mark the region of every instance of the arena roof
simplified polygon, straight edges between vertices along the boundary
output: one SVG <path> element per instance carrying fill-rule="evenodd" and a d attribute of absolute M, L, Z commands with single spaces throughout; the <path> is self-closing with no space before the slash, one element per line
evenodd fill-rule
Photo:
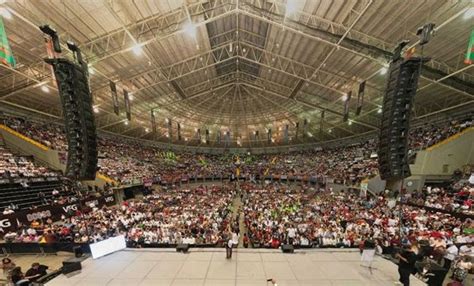
<path fill-rule="evenodd" d="M 37 25 L 48 24 L 55 28 L 63 41 L 70 40 L 78 43 L 90 66 L 90 81 L 97 111 L 96 123 L 99 129 L 134 137 L 169 141 L 167 119 L 171 120 L 174 130 L 180 122 L 184 145 L 206 144 L 194 141 L 197 129 L 210 129 L 211 146 L 216 146 L 216 133 L 230 130 L 234 143 L 249 146 L 261 146 L 267 142 L 266 130 L 273 129 L 274 144 L 283 144 L 283 130 L 288 124 L 291 143 L 326 140 L 350 136 L 378 130 L 385 72 L 393 49 L 400 40 L 409 39 L 411 47 L 417 44 L 416 29 L 429 21 L 435 23 L 435 36 L 424 48 L 423 54 L 433 59 L 423 67 L 413 112 L 416 118 L 462 106 L 472 106 L 474 95 L 474 68 L 463 63 L 474 20 L 474 5 L 472 1 L 374 1 L 368 0 L 304 1 L 286 0 L 150 1 L 143 0 L 123 1 L 96 1 L 88 0 L 66 1 L 21 1 L 3 0 L 0 4 L 9 41 L 18 64 L 15 69 L 0 64 L 0 101 L 5 105 L 57 117 L 61 116 L 60 100 L 51 77 L 51 69 L 42 61 L 46 54 L 44 39 Z M 109 86 L 110 80 L 132 93 L 132 121 L 127 123 L 121 95 L 121 115 L 114 115 Z M 367 80 L 365 99 L 361 115 L 355 116 L 358 83 Z M 353 90 L 348 123 L 342 121 L 344 95 Z M 151 134 L 150 109 L 155 111 L 159 134 Z M 296 122 L 299 122 L 299 137 L 296 137 Z M 302 122 L 306 119 L 308 124 L 304 131 Z M 259 139 L 255 139 L 255 131 L 259 131 Z M 416 55 L 422 51 L 417 45 Z"/>

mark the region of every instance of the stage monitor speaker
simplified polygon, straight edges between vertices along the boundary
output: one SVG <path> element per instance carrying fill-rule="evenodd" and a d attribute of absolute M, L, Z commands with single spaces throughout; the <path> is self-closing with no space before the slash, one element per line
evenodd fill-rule
<path fill-rule="evenodd" d="M 176 251 L 178 252 L 187 253 L 189 250 L 189 244 L 178 244 L 176 247 Z"/>
<path fill-rule="evenodd" d="M 65 274 L 69 274 L 69 273 L 77 271 L 82 269 L 82 267 L 81 262 L 77 261 L 73 261 L 69 262 L 67 261 L 63 261 L 62 273 Z"/>
<path fill-rule="evenodd" d="M 283 253 L 294 253 L 294 249 L 293 245 L 287 244 L 283 244 L 281 247 Z"/>
<path fill-rule="evenodd" d="M 76 246 L 72 248 L 74 249 L 73 250 L 76 258 L 79 258 L 83 256 L 83 251 L 81 246 Z"/>
<path fill-rule="evenodd" d="M 408 148 L 408 139 L 410 123 L 410 118 L 413 99 L 416 93 L 418 82 L 420 66 L 426 59 L 414 57 L 406 60 L 399 58 L 390 64 L 386 83 L 385 94 L 383 100 L 383 110 L 379 136 L 378 161 L 381 178 L 385 180 L 398 180 L 410 176 L 407 154 Z"/>
<path fill-rule="evenodd" d="M 96 130 L 92 104 L 92 99 L 89 87 L 87 73 L 82 66 L 79 65 L 62 58 L 52 58 L 45 61 L 53 66 L 64 114 L 66 134 L 68 146 L 68 152 L 66 170 L 66 176 L 78 180 L 94 180 L 97 168 L 97 145 Z"/>

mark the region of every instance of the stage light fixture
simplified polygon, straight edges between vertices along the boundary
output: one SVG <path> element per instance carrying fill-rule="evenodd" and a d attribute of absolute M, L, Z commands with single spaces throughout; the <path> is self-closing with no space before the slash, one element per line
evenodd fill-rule
<path fill-rule="evenodd" d="M 288 0 L 286 4 L 285 15 L 285 17 L 287 17 L 296 12 L 297 10 L 296 0 Z"/>
<path fill-rule="evenodd" d="M 142 45 L 138 43 L 136 44 L 132 47 L 132 49 L 133 53 L 137 56 L 141 55 L 143 51 Z"/>
<path fill-rule="evenodd" d="M 97 114 L 98 112 L 99 114 L 99 108 L 96 106 L 93 107 L 93 112 Z"/>
<path fill-rule="evenodd" d="M 183 27 L 183 30 L 189 37 L 194 38 L 196 37 L 197 31 L 196 27 L 190 20 L 186 22 Z"/>
<path fill-rule="evenodd" d="M 474 17 L 474 8 L 470 8 L 464 13 L 463 18 L 465 20 L 466 20 L 470 19 Z"/>
<path fill-rule="evenodd" d="M 380 69 L 380 73 L 381 75 L 385 75 L 387 73 L 388 69 L 387 67 L 384 67 Z"/>
<path fill-rule="evenodd" d="M 12 19 L 12 15 L 8 8 L 6 8 L 0 7 L 0 15 L 4 18 L 8 20 L 11 20 Z"/>
<path fill-rule="evenodd" d="M 46 85 L 42 85 L 41 88 L 42 91 L 46 93 L 49 93 L 50 91 L 49 87 Z"/>

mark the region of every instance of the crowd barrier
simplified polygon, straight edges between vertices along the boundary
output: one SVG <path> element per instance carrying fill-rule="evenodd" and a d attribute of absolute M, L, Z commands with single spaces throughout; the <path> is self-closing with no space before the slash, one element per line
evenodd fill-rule
<path fill-rule="evenodd" d="M 3 255 L 18 254 L 35 254 L 42 255 L 51 254 L 55 254 L 58 252 L 67 252 L 74 253 L 76 247 L 80 247 L 83 253 L 90 253 L 90 249 L 89 244 L 85 243 L 61 242 L 47 244 L 45 243 L 7 243 L 0 243 L 0 248 Z"/>
<path fill-rule="evenodd" d="M 96 198 L 90 198 L 79 201 L 80 202 L 61 205 L 51 205 L 43 206 L 33 209 L 27 210 L 23 210 L 7 215 L 0 215 L 0 234 L 4 234 L 10 231 L 15 231 L 26 225 L 29 226 L 33 220 L 45 220 L 50 218 L 53 221 L 59 221 L 63 215 L 70 216 L 80 210 L 84 212 L 89 210 L 92 205 L 99 208 L 105 205 L 110 206 L 116 203 L 113 195 L 109 195 Z"/>

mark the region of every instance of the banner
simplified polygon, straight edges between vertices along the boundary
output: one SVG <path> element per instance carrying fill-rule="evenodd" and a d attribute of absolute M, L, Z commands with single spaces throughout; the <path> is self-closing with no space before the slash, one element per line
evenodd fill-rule
<path fill-rule="evenodd" d="M 111 91 L 113 104 L 114 113 L 117 115 L 119 115 L 119 102 L 117 94 L 116 84 L 112 81 L 109 82 L 109 83 Z"/>
<path fill-rule="evenodd" d="M 306 136 L 308 132 L 308 120 L 306 119 L 304 119 L 303 126 L 303 137 L 307 137 Z"/>
<path fill-rule="evenodd" d="M 9 231 L 15 231 L 23 226 L 29 226 L 33 220 L 46 220 L 50 218 L 54 222 L 60 220 L 62 215 L 69 216 L 80 210 L 80 202 L 61 205 L 48 205 L 29 210 L 21 210 L 8 215 L 0 215 L 0 236 L 2 236 Z M 90 210 L 92 205 L 95 207 L 99 208 L 105 205 L 110 206 L 115 204 L 115 199 L 113 195 L 96 198 L 91 198 L 82 200 L 82 211 Z"/>
<path fill-rule="evenodd" d="M 295 135 L 295 139 L 298 139 L 299 127 L 299 122 L 296 122 Z"/>
<path fill-rule="evenodd" d="M 471 33 L 465 60 L 464 63 L 469 65 L 474 63 L 474 29 Z"/>
<path fill-rule="evenodd" d="M 346 101 L 344 103 L 344 107 L 343 120 L 344 122 L 348 120 L 349 114 L 349 103 L 351 98 L 352 92 L 353 91 L 349 91 L 346 96 L 347 96 Z"/>
<path fill-rule="evenodd" d="M 151 119 L 152 131 L 155 135 L 157 132 L 157 130 L 156 119 L 154 110 L 152 108 L 151 113 Z"/>
<path fill-rule="evenodd" d="M 126 114 L 128 121 L 131 121 L 131 109 L 129 97 L 128 91 L 124 89 L 123 91 L 124 95 L 124 100 L 125 104 Z"/>
<path fill-rule="evenodd" d="M 172 139 L 172 122 L 171 118 L 168 118 L 168 136 L 171 141 Z"/>
<path fill-rule="evenodd" d="M 5 65 L 9 66 L 13 68 L 16 66 L 16 62 L 9 44 L 5 29 L 3 22 L 2 16 L 0 16 L 0 62 Z"/>
<path fill-rule="evenodd" d="M 364 81 L 360 83 L 358 92 L 357 107 L 356 111 L 356 115 L 360 115 L 363 103 L 365 91 L 365 87 L 366 81 Z"/>
<path fill-rule="evenodd" d="M 322 132 L 323 128 L 324 121 L 325 117 L 325 111 L 324 109 L 321 113 L 320 128 L 320 133 Z"/>

